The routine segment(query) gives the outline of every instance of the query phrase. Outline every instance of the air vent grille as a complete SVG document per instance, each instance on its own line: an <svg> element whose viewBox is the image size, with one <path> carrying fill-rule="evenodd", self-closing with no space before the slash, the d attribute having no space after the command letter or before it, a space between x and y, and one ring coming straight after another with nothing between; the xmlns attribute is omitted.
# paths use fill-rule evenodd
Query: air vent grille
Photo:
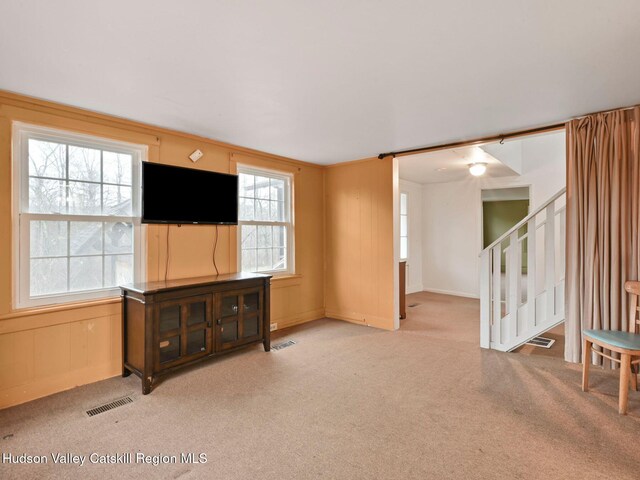
<svg viewBox="0 0 640 480"><path fill-rule="evenodd" d="M555 340L553 339L548 338L544 337L534 337L534 338L525 343L528 345L530 345L543 348L551 348L551 347L555 342Z"/></svg>
<svg viewBox="0 0 640 480"><path fill-rule="evenodd" d="M86 411L87 415L91 417L105 412L119 407L134 402L129 396L126 396L108 403L93 408Z"/></svg>
<svg viewBox="0 0 640 480"><path fill-rule="evenodd" d="M291 346L296 344L297 343L293 340L290 340L271 346L272 349L277 351Z"/></svg>

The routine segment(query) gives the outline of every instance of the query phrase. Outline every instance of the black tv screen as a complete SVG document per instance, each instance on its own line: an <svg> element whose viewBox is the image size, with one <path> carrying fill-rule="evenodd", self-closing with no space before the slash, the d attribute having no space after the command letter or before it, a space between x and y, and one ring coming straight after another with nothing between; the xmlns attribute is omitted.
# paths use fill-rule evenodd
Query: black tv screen
<svg viewBox="0 0 640 480"><path fill-rule="evenodd" d="M142 223L201 224L237 224L238 216L238 175L226 174L147 162L142 162Z"/></svg>

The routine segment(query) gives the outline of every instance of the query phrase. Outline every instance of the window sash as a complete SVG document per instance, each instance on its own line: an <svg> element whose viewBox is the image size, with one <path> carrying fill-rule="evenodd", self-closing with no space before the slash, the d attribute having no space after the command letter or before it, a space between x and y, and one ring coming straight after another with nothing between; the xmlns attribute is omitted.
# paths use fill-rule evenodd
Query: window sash
<svg viewBox="0 0 640 480"><path fill-rule="evenodd" d="M132 281L143 281L145 269L143 252L144 238L144 231L141 227L138 215L140 207L140 165L146 155L146 147L60 131L14 122L14 227L14 252L12 256L15 275L14 305L18 308L112 297L119 294L119 287L100 287L84 290L69 290L70 284L71 272L68 268L73 259L101 258L101 280L103 285L106 278L105 259L114 259L119 255L127 256L131 254ZM110 254L104 240L104 229L102 233L101 252L93 254L73 255L68 244L65 255L51 257L67 260L67 291L37 295L31 295L31 276L32 260L40 260L50 258L46 256L31 257L31 225L33 221L116 223L121 222L133 225L131 251ZM45 176L30 175L29 148L29 139L56 143L66 146L65 177L50 177L51 180L63 182L65 186L72 182L110 186L123 186L131 189L131 215L112 215L102 212L104 205L102 187L100 194L100 214L90 214L29 212L29 179L34 178L49 178ZM69 171L69 147L87 148L100 151L100 181L73 178ZM104 151L130 155L132 160L131 180L129 184L104 181Z"/></svg>
<svg viewBox="0 0 640 480"><path fill-rule="evenodd" d="M257 273L276 274L288 274L295 271L294 260L294 234L292 202L293 188L293 176L287 173L277 172L239 165L237 171L238 175L245 174L267 178L272 178L285 181L284 210L285 221L253 220L243 220L240 216L238 223L240 228L238 230L238 270L243 272L242 267L243 251L255 250L259 247L242 248L242 232L243 226L270 226L285 227L287 231L285 244L287 268L270 270L262 270ZM245 198L253 200L264 200L271 201L273 200L260 198L255 195L249 195L240 188L238 198Z"/></svg>

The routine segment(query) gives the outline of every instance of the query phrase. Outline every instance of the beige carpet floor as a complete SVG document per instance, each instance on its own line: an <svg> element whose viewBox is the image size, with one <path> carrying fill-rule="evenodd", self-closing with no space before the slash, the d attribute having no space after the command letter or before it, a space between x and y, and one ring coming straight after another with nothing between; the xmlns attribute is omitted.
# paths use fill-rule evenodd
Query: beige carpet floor
<svg viewBox="0 0 640 480"><path fill-rule="evenodd" d="M149 396L141 396L138 377L114 378L0 411L0 452L48 455L52 452L115 454L123 452L175 455L185 452L206 453L207 464L129 465L0 465L1 479L61 478L304 479L640 479L640 393L631 392L628 417L617 415L617 373L593 369L591 393L580 392L580 368L553 357L484 351L478 347L478 303L474 300L422 293L409 296L410 309L398 332L388 332L328 319L279 332L274 341L295 340L297 345L265 354L259 346L185 370L165 378ZM88 419L84 410L124 395L132 395L134 402Z"/></svg>

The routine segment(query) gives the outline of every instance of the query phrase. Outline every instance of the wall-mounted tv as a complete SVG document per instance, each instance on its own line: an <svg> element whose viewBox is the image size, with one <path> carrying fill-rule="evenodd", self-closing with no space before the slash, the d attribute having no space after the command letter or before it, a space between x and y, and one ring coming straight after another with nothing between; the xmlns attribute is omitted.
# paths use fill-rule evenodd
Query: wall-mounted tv
<svg viewBox="0 0 640 480"><path fill-rule="evenodd" d="M238 220L238 176L234 175L166 165L148 162L142 162L142 223L193 224L214 224L235 225Z"/></svg>

